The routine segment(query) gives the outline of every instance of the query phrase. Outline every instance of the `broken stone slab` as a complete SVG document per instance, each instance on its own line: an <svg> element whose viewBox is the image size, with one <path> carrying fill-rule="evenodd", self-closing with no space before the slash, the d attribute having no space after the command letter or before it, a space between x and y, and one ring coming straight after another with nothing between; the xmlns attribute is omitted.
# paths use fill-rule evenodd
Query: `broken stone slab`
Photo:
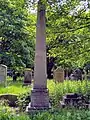
<svg viewBox="0 0 90 120"><path fill-rule="evenodd" d="M18 100L17 95L13 94L1 94L0 96L0 100L6 100L9 106L12 107L17 107L16 101L17 103Z"/></svg>
<svg viewBox="0 0 90 120"><path fill-rule="evenodd" d="M66 98L76 98L80 96L80 94L74 93L68 93L66 96Z"/></svg>
<svg viewBox="0 0 90 120"><path fill-rule="evenodd" d="M80 97L76 98L66 98L66 96L63 96L63 102L64 100L65 104L68 104L72 102L74 103L78 103L78 101L82 100Z"/></svg>
<svg viewBox="0 0 90 120"><path fill-rule="evenodd" d="M63 95L63 99L64 100L60 101L60 105L62 108L65 107L72 107L79 108L90 109L90 101L86 101L85 96L83 95L78 94L74 93L69 93L71 94L68 94L64 96Z"/></svg>

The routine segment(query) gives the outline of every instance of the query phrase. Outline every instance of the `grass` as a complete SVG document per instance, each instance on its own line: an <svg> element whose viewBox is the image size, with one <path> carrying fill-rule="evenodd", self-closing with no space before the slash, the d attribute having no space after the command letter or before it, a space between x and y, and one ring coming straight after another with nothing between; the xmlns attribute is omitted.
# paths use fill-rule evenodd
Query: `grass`
<svg viewBox="0 0 90 120"><path fill-rule="evenodd" d="M61 98L62 100L62 96L68 93L75 93L88 94L86 93L90 94L90 81L82 80L84 81L73 81L69 80L65 81L62 83L56 83L52 80L47 80L47 86L49 90L49 94L50 98L51 101L54 106L56 105L57 106L60 100ZM25 93L30 93L32 88L32 84L31 86L22 86L23 84L23 78L18 78L17 82L12 82L12 78L8 78L7 83L7 87L0 86L0 94L10 94L8 93L13 94L15 94L19 96L20 95L27 94Z"/></svg>
<svg viewBox="0 0 90 120"><path fill-rule="evenodd" d="M86 80L82 81L73 81L67 80L69 81L65 81L62 83L56 83L56 84L52 81L48 81L48 85L47 83L50 92L51 94L55 92L55 93L59 93L63 94L68 93L74 93L72 92L77 93L78 92L79 93L86 94L84 93L90 92L89 89L90 91L90 81L84 81Z"/></svg>
<svg viewBox="0 0 90 120"><path fill-rule="evenodd" d="M65 81L62 83L56 83L56 84L52 81L48 81L48 85L49 91L50 95L49 93L51 101L53 104L54 105L58 106L58 104L60 100L61 98L62 100L62 96L68 93L76 93L85 94L83 95L88 94L90 95L90 81L84 81L86 80L82 81L73 81L67 80L69 81Z"/></svg>
<svg viewBox="0 0 90 120"><path fill-rule="evenodd" d="M0 106L0 120L90 120L90 110L86 110L82 109L81 110L73 109L61 109L57 107L58 104L63 95L65 95L67 93L75 93L90 94L90 81L85 81L85 80L81 82L82 81L65 81L62 83L54 83L54 81L52 80L47 80L47 86L49 90L49 95L54 107L50 110L49 111L39 112L36 114L32 114L28 115L25 113L18 113L11 108L1 105ZM2 86L1 84L0 88L0 94L4 94L8 93L20 95L21 93L21 97L24 93L30 92L32 88L32 86L22 86L23 84L22 78L20 78L16 81L18 82L12 82L12 79L10 78L8 78L7 83L7 87Z"/></svg>
<svg viewBox="0 0 90 120"><path fill-rule="evenodd" d="M90 111L88 110L84 110L70 109L53 109L48 111L44 111L40 112L40 111L35 114L31 113L27 115L26 113L21 113L17 114L13 111L10 111L10 109L7 109L0 107L0 120L90 120Z"/></svg>
<svg viewBox="0 0 90 120"><path fill-rule="evenodd" d="M16 94L17 95L26 93L31 91L31 90L30 86L26 87L22 87L21 85L15 86L18 84L13 84L15 85L4 87L6 88L1 87L3 88L0 88L0 94Z"/></svg>
<svg viewBox="0 0 90 120"><path fill-rule="evenodd" d="M32 87L30 86L23 86L23 82L20 78L16 81L18 82L14 82L13 83L12 78L8 77L10 78L7 78L7 86L5 87L2 85L0 85L0 94L17 94L15 95L23 94L29 92L30 92ZM22 79L23 79L23 78L22 77Z"/></svg>
<svg viewBox="0 0 90 120"><path fill-rule="evenodd" d="M50 95L55 94L57 94L61 96L64 94L69 93L74 93L72 92L76 93L79 92L77 93L82 93L84 94L88 92L90 92L90 81L83 80L82 82L80 81L73 81L69 80L65 81L62 83L56 83L52 80L47 80L47 86L49 90ZM17 82L13 82L12 80L13 79L9 77L8 79L7 77L7 87L5 87L1 85L0 86L0 94L11 93L16 94L20 94L28 92L32 89L32 85L30 86L23 86L23 78L18 78Z"/></svg>

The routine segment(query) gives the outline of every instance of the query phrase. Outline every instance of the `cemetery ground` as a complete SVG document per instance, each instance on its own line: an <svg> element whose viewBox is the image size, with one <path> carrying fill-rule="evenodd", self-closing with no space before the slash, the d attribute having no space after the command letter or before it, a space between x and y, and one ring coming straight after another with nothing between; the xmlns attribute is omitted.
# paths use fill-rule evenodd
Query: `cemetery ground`
<svg viewBox="0 0 90 120"><path fill-rule="evenodd" d="M0 87L0 95L5 95L9 94L12 95L16 95L18 100L18 102L16 102L17 106L16 107L12 107L8 106L8 101L4 99L1 99L0 102L0 120L66 120L64 119L71 120L90 120L90 109L76 108L61 108L60 105L60 100L62 100L62 97L68 93L77 93L85 95L90 95L90 81L84 80L82 82L80 81L75 81L67 80L62 83L56 83L52 80L47 80L47 84L49 91L50 102L52 107L51 109L46 111L44 110L43 112L39 111L38 113L34 114L32 113L28 115L25 110L27 105L29 101L27 99L29 95L30 97L30 92L32 88L32 85L27 86L23 86L23 78L17 78L19 79L15 82L12 81L12 78L8 77L7 80L7 87L4 87L2 84Z"/></svg>

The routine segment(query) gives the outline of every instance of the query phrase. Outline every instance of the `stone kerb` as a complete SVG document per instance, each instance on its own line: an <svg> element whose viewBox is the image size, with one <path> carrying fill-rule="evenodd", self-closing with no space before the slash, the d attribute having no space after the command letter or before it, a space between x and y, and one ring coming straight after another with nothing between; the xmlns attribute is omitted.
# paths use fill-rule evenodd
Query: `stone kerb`
<svg viewBox="0 0 90 120"><path fill-rule="evenodd" d="M7 66L2 64L0 64L0 84L4 83L2 84L6 85L7 72Z"/></svg>
<svg viewBox="0 0 90 120"><path fill-rule="evenodd" d="M60 67L59 67L55 70L54 71L54 76L55 82L63 82L64 80L64 69Z"/></svg>

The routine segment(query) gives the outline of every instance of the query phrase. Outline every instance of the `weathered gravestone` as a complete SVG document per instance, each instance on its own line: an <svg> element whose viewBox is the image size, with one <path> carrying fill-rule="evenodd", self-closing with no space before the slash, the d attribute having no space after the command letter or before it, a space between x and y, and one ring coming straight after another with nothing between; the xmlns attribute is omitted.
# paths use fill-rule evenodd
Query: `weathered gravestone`
<svg viewBox="0 0 90 120"><path fill-rule="evenodd" d="M22 85L31 85L32 79L32 70L30 69L25 69L24 76L24 84Z"/></svg>
<svg viewBox="0 0 90 120"><path fill-rule="evenodd" d="M7 66L2 64L0 64L0 83L5 85L6 87L6 83L7 71Z"/></svg>
<svg viewBox="0 0 90 120"><path fill-rule="evenodd" d="M59 67L54 71L54 76L55 82L63 82L64 80L64 69Z"/></svg>

